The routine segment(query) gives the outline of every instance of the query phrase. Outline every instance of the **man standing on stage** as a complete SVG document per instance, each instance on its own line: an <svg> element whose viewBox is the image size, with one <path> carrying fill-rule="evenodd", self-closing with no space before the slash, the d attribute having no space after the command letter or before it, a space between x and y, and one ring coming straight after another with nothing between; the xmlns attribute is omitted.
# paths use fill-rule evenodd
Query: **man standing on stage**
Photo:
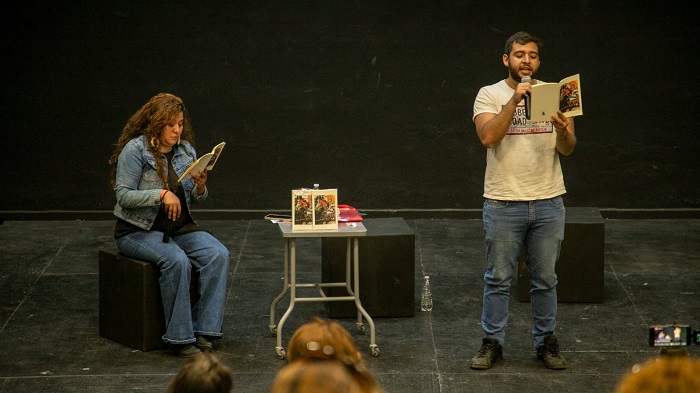
<svg viewBox="0 0 700 393"><path fill-rule="evenodd" d="M527 251L527 263L530 275L530 290L533 318L532 336L538 359L551 369L566 369L566 362L560 354L558 342L555 335L557 306L557 279L555 268L564 234L565 212L562 196L566 191L559 159L559 154L567 156L573 152L576 142L573 118L568 118L559 111L551 116L551 121L533 123L526 118L525 101L531 90L531 84L522 81L523 76L533 77L540 66L540 39L525 32L519 32L507 39L502 61L509 71L506 79L481 89L475 99L473 120L480 140L487 149L487 161L484 183L483 221L485 236L487 265L484 280L482 327L485 335L477 355L471 359L470 367L474 369L487 369L503 358L502 352L508 315L509 294L512 280L517 270L518 258L522 245Z"/></svg>

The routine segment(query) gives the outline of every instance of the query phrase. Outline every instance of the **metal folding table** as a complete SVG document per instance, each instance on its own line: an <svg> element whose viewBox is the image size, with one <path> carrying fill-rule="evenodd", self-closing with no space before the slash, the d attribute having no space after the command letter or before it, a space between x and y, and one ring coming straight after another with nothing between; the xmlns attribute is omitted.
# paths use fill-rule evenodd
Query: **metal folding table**
<svg viewBox="0 0 700 393"><path fill-rule="evenodd" d="M284 283L282 292L274 299L270 307L270 332L277 337L276 353L278 358L283 359L287 356L282 344L282 328L294 308L296 302L354 301L357 308L357 329L360 334L364 334L365 330L363 322L363 316L370 325L370 351L373 356L379 356L379 348L375 341L375 326L372 319L361 304L359 292L359 245L358 238L366 235L366 228L360 223L340 223L337 230L292 231L291 223L277 223L284 240L285 253L284 258ZM324 237L343 237L347 239L346 248L346 273L345 282L319 283L297 283L296 276L296 238L322 238ZM275 306L290 292L290 304L277 325L275 322ZM322 289L326 287L346 287L348 296L327 296ZM314 288L318 290L319 296L311 297L297 297L296 288ZM353 275L353 285L351 285L351 271Z"/></svg>

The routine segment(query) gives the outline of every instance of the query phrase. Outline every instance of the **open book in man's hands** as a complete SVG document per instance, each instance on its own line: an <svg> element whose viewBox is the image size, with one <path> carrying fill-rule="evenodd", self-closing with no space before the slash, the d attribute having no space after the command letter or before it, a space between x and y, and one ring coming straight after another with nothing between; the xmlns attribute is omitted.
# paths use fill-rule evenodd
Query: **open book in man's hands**
<svg viewBox="0 0 700 393"><path fill-rule="evenodd" d="M212 149L212 151L199 157L183 174L178 180L179 183L184 179L191 177L192 173L197 174L204 170L212 170L219 156L225 145L225 142L221 142Z"/></svg>
<svg viewBox="0 0 700 393"><path fill-rule="evenodd" d="M562 80L557 83L546 83L542 82L532 85L531 98L531 122L547 121L551 120L551 115L556 115L558 109L566 116L570 117L583 115L581 95L581 87L579 74L575 74Z"/></svg>

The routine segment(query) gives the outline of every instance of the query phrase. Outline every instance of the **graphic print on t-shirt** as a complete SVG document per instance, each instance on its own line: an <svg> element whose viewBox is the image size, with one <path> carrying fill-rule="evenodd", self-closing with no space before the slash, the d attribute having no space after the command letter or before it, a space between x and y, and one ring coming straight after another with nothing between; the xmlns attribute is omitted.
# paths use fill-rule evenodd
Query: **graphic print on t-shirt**
<svg viewBox="0 0 700 393"><path fill-rule="evenodd" d="M547 121L541 122L532 122L526 119L524 103L520 103L517 107L510 126L506 134L507 135L521 135L545 133L549 133L553 132L553 128L551 122Z"/></svg>

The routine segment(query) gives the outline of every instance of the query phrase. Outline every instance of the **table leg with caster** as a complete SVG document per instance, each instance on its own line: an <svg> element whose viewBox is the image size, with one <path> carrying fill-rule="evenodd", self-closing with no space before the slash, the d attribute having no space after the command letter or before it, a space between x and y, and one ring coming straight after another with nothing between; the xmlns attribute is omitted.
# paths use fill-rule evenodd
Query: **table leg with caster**
<svg viewBox="0 0 700 393"><path fill-rule="evenodd" d="M285 240L284 245L284 266L283 289L281 293L274 299L270 307L270 322L269 327L271 335L275 336L277 332L277 326L275 323L275 308L278 303L285 297L289 290L289 242Z"/></svg>
<svg viewBox="0 0 700 393"><path fill-rule="evenodd" d="M296 297L296 246L295 239L289 239L285 244L285 250L289 249L289 253L285 255L285 260L288 255L290 271L289 276L290 277L288 286L290 293L290 303L288 308L280 320L276 328L277 341L276 354L279 359L284 359L286 356L286 352L282 345L282 335L283 325L291 314L295 305Z"/></svg>
<svg viewBox="0 0 700 393"><path fill-rule="evenodd" d="M357 328L359 333L364 334L365 330L362 321L362 317L367 320L370 326L370 351L373 356L379 356L379 349L375 341L375 326L372 319L363 307L360 300L359 283L359 240L355 238L353 239L354 267L354 287L355 303L358 310L358 317ZM350 245L350 239L348 239L348 249Z"/></svg>

